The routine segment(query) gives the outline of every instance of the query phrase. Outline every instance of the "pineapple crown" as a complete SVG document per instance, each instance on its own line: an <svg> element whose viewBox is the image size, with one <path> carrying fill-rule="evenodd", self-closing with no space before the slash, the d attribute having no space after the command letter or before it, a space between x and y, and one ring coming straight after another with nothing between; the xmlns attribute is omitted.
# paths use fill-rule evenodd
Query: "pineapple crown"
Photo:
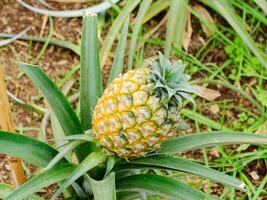
<svg viewBox="0 0 267 200"><path fill-rule="evenodd" d="M184 73L185 66L181 60L178 61L173 64L162 54L159 51L159 62L153 61L149 61L150 66L152 70L151 80L154 84L154 91L156 95L160 97L162 102L166 105L170 105L181 106L182 100L186 99L194 103L194 101L190 94L191 93L198 93L199 91L198 89L190 85L188 82L190 80L190 76Z"/></svg>

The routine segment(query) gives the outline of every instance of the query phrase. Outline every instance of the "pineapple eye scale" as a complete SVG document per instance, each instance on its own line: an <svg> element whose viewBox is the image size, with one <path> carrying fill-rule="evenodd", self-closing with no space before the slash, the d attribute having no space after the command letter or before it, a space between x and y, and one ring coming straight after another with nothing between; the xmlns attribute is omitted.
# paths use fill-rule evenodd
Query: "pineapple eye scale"
<svg viewBox="0 0 267 200"><path fill-rule="evenodd" d="M130 128L130 127L134 126L135 122L136 123L134 115L132 112L123 112L120 117L120 119L122 123L124 129Z"/></svg>
<svg viewBox="0 0 267 200"><path fill-rule="evenodd" d="M123 83L121 88L121 92L124 93L132 93L138 90L139 85L138 84L131 81L126 81L128 82Z"/></svg>
<svg viewBox="0 0 267 200"><path fill-rule="evenodd" d="M133 103L132 101L132 97L129 95L123 95L119 97L118 98L118 106L120 110L124 110L132 107Z"/></svg>

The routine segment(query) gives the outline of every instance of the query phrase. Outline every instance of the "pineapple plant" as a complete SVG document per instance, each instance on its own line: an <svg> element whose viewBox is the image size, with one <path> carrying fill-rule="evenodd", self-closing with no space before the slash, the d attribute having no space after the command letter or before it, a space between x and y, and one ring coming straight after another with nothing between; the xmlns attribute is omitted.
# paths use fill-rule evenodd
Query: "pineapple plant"
<svg viewBox="0 0 267 200"><path fill-rule="evenodd" d="M129 71L122 75L123 63L129 20L123 27L109 78L110 83L102 94L102 83L99 53L96 15L88 14L84 16L81 49L80 106L80 118L67 99L52 80L37 66L19 62L16 63L34 83L39 89L48 102L65 135L61 140L66 141L60 149L55 148L47 143L19 134L0 131L0 152L23 159L37 166L41 169L38 174L16 189L0 184L0 190L4 188L5 192L0 193L0 197L7 200L30 199L43 199L33 194L44 188L58 182L59 188L51 199L56 199L62 192L64 199L93 199L97 200L134 199L141 199L158 196L170 199L214 199L214 197L204 193L190 186L176 178L157 173L160 169L166 173L171 172L185 172L216 181L242 191L246 191L243 183L235 178L179 156L178 153L198 148L222 144L244 143L259 144L267 144L267 136L225 131L209 132L183 136L179 136L179 131L185 127L180 115L183 100L193 101L190 94L198 91L188 83L190 77L184 73L184 66L180 60L173 64L161 54L159 54L159 62L149 61L147 65ZM152 173L146 169L156 170Z"/></svg>

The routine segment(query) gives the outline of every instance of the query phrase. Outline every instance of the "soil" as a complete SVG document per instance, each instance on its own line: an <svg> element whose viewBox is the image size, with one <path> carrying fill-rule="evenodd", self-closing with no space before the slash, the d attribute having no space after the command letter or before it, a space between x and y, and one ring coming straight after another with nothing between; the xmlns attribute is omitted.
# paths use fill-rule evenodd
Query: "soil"
<svg viewBox="0 0 267 200"><path fill-rule="evenodd" d="M38 91L33 85L31 81L25 76L17 77L21 70L14 64L13 60L29 61L33 61L43 45L39 43L34 43L30 49L30 42L17 41L10 45L0 49L0 67L3 67L6 75L6 81L9 92L10 91L23 101L36 104L45 107L46 105L42 98L38 98L40 95ZM13 33L18 33L30 25L32 27L26 34L39 37L42 30L42 25L45 17L30 11L23 7L14 0L2 0L0 3L0 32ZM73 66L79 63L79 57L74 53L69 50L61 48L56 46L50 45L42 58L40 59L39 64L46 73L57 83ZM72 42L78 44L80 40L82 19L78 18L65 19L61 18L54 18L54 37ZM11 100L13 117L18 132L20 127L39 128L42 117L35 113L26 110L16 105ZM246 171L249 175L253 170L257 172L259 179L255 180L251 179L254 185L258 185L262 179L266 174L266 166L264 162L256 163L256 160L246 167ZM211 51L204 62L215 62L221 65L227 58L222 46L219 46ZM5 155L0 155L0 182L11 183L10 176L9 166ZM198 32L193 34L189 47L189 53L193 53L200 49L202 45L203 33ZM54 8L62 10L83 8L89 5L88 3L62 3L50 2ZM213 86L223 94L219 100L228 99L232 99L234 104L236 99L240 98L237 94L223 88L218 88ZM150 45L145 48L149 50L145 53L145 57L153 55L161 49L157 46ZM40 194L48 200L55 188L55 186L41 190ZM202 161L202 155L201 151L192 151L184 155ZM219 194L223 192L223 187L215 183L212 193ZM104 74L103 76L106 80L111 61L108 60L103 70ZM38 137L38 131L33 130L23 132L25 134L34 137ZM209 160L217 159L218 152L210 151L208 156ZM216 120L218 117L207 109L203 112L208 116ZM47 21L42 38L48 36L49 27L49 23ZM158 37L164 37L165 31L164 27L157 31ZM32 4L44 7L33 0L28 0ZM72 78L78 82L78 73ZM35 173L35 168L31 167L32 171L30 177ZM233 111L230 117L235 117L237 113ZM247 106L251 106L247 101ZM195 24L196 28L195 30L199 30ZM104 30L103 37L106 34Z"/></svg>

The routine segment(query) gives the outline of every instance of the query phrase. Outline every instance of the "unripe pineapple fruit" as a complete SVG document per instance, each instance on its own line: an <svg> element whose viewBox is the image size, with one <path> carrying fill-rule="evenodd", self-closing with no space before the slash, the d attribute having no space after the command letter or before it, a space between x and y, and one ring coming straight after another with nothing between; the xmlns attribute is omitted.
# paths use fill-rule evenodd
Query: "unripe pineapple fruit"
<svg viewBox="0 0 267 200"><path fill-rule="evenodd" d="M182 99L187 99L192 100L189 94L197 91L196 89L188 84L189 76L184 73L184 66L181 61L173 64L160 53L160 58L159 63L151 61L148 67L143 67L130 71L115 79L105 90L103 95L99 100L94 110L93 123L93 127L94 133L99 143L109 151L115 153L119 156L124 158L141 157L159 147L162 142L169 138L176 137L176 131L181 121L179 114L182 104Z"/></svg>

